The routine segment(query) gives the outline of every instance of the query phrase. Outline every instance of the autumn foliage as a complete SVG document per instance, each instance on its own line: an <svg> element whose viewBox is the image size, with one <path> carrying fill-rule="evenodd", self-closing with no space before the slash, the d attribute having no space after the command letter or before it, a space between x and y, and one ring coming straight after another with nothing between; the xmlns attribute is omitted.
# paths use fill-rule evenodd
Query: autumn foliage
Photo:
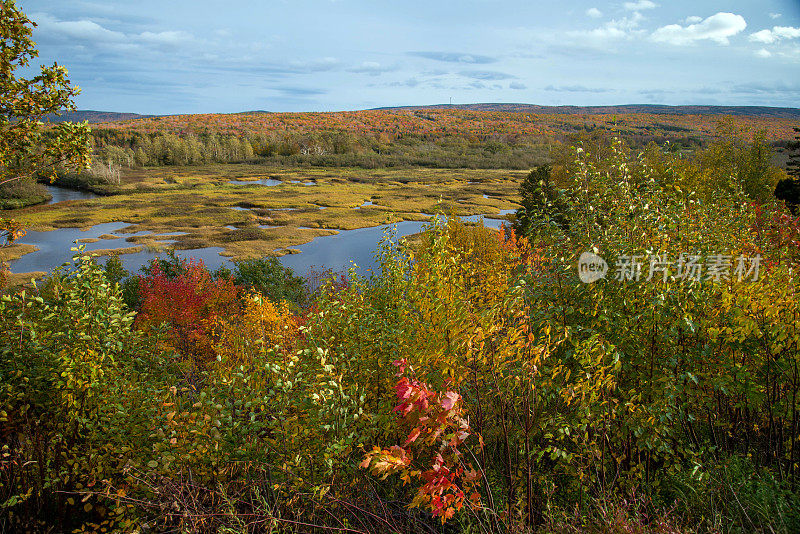
<svg viewBox="0 0 800 534"><path fill-rule="evenodd" d="M781 205L754 200L771 173L722 173L654 148L637 152L617 138L601 145L577 144L556 169L560 197L550 213L528 213L533 229L526 236L467 224L451 216L435 218L415 242L388 237L379 245L380 274L321 280L305 310L238 285L192 261L172 267L153 263L139 280L143 305L135 316L124 306L119 289L88 256L77 255L75 269L58 271L38 291L6 295L0 302L0 501L9 530L36 529L45 518L57 518L71 529L184 531L191 532L256 531L455 532L796 532L800 526L800 436L800 308L797 295L798 223ZM615 277L621 257L671 257L673 269L681 254L763 257L758 278L657 276ZM578 258L589 250L606 260L610 270L606 277L586 284L578 276Z"/></svg>
<svg viewBox="0 0 800 534"><path fill-rule="evenodd" d="M148 118L102 124L108 129L142 133L161 132L184 134L212 131L219 134L242 134L265 132L312 132L336 131L383 136L388 140L411 136L434 139L457 135L474 140L507 136L517 138L526 136L557 137L582 129L588 130L603 129L626 131L632 134L664 134L682 129L694 135L713 136L717 129L720 117L711 115L670 115L638 113L629 115L616 113L587 115L569 114L547 114L462 110L402 110L372 110L331 113L263 113L218 115L200 114ZM746 125L757 130L767 130L771 139L791 139L796 122L789 118L731 117L738 125Z"/></svg>
<svg viewBox="0 0 800 534"><path fill-rule="evenodd" d="M168 325L166 340L168 344L185 358L196 363L206 362L215 356L212 336L215 324L220 320L236 314L240 309L239 296L240 289L229 279L214 279L201 261L182 261L178 273L166 273L160 263L154 260L150 265L148 275L139 278L141 308L137 317L137 326L145 331L164 324Z"/></svg>
<svg viewBox="0 0 800 534"><path fill-rule="evenodd" d="M434 517L439 517L443 523L451 517L467 503L473 506L480 506L480 494L473 490L481 475L471 463L463 461L464 453L458 449L470 436L472 432L464 415L461 396L452 390L433 392L428 385L405 375L407 362L402 359L392 363L398 367L399 380L394 387L399 403L394 409L410 429L408 436L402 445L394 445L387 449L376 447L366 454L360 465L383 479L392 474L398 474L405 484L417 478L421 484L409 507L427 506ZM414 469L412 447L428 451L430 459L424 460L420 467Z"/></svg>

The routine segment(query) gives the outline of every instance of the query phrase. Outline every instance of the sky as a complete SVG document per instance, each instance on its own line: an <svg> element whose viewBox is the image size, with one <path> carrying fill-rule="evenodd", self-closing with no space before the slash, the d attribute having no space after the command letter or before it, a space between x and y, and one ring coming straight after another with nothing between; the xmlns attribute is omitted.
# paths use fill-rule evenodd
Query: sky
<svg viewBox="0 0 800 534"><path fill-rule="evenodd" d="M138 0L134 1L18 0L17 5L39 26L33 31L43 64L63 64L82 91L75 101L79 109L157 114L238 112L252 110L283 111L343 111L387 106L503 102L561 105L657 104L750 105L800 107L800 0L622 0L617 2L554 0Z"/></svg>

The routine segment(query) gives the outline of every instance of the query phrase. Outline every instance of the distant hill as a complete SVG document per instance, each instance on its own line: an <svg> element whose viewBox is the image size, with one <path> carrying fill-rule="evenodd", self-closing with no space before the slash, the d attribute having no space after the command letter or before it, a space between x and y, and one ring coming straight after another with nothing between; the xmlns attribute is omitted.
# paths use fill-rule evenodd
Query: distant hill
<svg viewBox="0 0 800 534"><path fill-rule="evenodd" d="M648 104L619 105L611 106L547 106L519 103L477 103L453 105L445 104L418 106L405 106L373 108L373 110L398 111L447 110L447 109L492 112L568 115L650 114L661 115L722 115L749 116L767 118L800 119L800 108L790 108L759 106L707 106L703 105L675 106ZM100 123L159 117L155 115L86 110L77 110L69 112L63 112L60 116L52 115L45 117L45 120L54 123L67 121L76 122L87 121L91 123ZM233 113L229 115L272 115L273 112L262 110L252 110Z"/></svg>
<svg viewBox="0 0 800 534"><path fill-rule="evenodd" d="M414 110L437 109L452 109L497 112L574 115L621 114L653 114L676 115L729 115L800 119L800 109L762 106L709 106L703 105L677 106L642 104L606 106L547 106L518 103L477 103L453 105L444 104L424 106L406 106L374 108L378 110Z"/></svg>
<svg viewBox="0 0 800 534"><path fill-rule="evenodd" d="M133 113L124 113L87 110L77 110L73 111L67 111L63 112L59 115L52 114L45 117L44 120L51 123L68 122L78 122L87 121L90 123L96 123L136 119L152 117L154 115L144 115Z"/></svg>

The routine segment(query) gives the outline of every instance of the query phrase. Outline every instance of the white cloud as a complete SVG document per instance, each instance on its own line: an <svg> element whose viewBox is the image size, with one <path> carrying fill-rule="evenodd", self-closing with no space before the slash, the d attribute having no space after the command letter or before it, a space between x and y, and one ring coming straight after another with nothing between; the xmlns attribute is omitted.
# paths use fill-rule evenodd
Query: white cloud
<svg viewBox="0 0 800 534"><path fill-rule="evenodd" d="M60 20L45 13L38 13L33 18L37 23L37 32L48 37L66 38L79 44L91 43L117 51L135 49L145 45L161 47L170 47L180 45L194 39L191 34L181 31L165 31L157 32L147 31L140 33L125 33L108 29L94 21L88 19L73 21Z"/></svg>
<svg viewBox="0 0 800 534"><path fill-rule="evenodd" d="M789 46L782 50L777 52L777 55L795 62L800 62L800 46L795 45L793 46Z"/></svg>
<svg viewBox="0 0 800 534"><path fill-rule="evenodd" d="M547 85L544 89L545 91L560 92L583 93L600 93L613 92L613 90L607 88L593 87L589 87L581 85L556 86L552 85Z"/></svg>
<svg viewBox="0 0 800 534"><path fill-rule="evenodd" d="M765 58L771 57L771 52L770 52L764 48L762 48L756 52L756 55L760 57Z"/></svg>
<svg viewBox="0 0 800 534"><path fill-rule="evenodd" d="M369 70L378 70L381 68L380 63L376 62L366 61L368 62L363 62L359 68Z"/></svg>
<svg viewBox="0 0 800 534"><path fill-rule="evenodd" d="M794 39L800 37L800 28L791 27L787 27L775 26L772 31L776 36L782 39Z"/></svg>
<svg viewBox="0 0 800 534"><path fill-rule="evenodd" d="M634 2L625 2L624 8L631 11L637 11L656 8L659 5L650 0L638 0Z"/></svg>
<svg viewBox="0 0 800 534"><path fill-rule="evenodd" d="M703 21L702 17L696 16L690 16L685 19L685 23L688 24L693 24Z"/></svg>
<svg viewBox="0 0 800 534"><path fill-rule="evenodd" d="M349 72L365 74L372 76L377 76L384 73L396 70L396 68L383 66L380 63L371 61L365 61L358 66L347 69Z"/></svg>
<svg viewBox="0 0 800 534"><path fill-rule="evenodd" d="M153 44L162 45L177 45L184 42L190 41L193 37L189 34L182 31L168 31L158 32L156 33L147 31L142 33L138 36L142 41Z"/></svg>
<svg viewBox="0 0 800 534"><path fill-rule="evenodd" d="M594 18L598 18L602 17L603 13L597 8L596 7L592 7L592 8L587 9L585 13L588 17Z"/></svg>
<svg viewBox="0 0 800 534"><path fill-rule="evenodd" d="M771 44L784 39L793 39L800 38L800 28L779 26L776 26L771 29L765 29L754 33L749 36L749 41L767 44Z"/></svg>
<svg viewBox="0 0 800 534"><path fill-rule="evenodd" d="M567 35L581 40L583 45L587 45L602 48L605 43L609 41L616 41L628 39L641 32L638 28L640 21L644 18L640 13L636 12L630 18L626 17L609 21L597 28L586 31L573 31L567 32Z"/></svg>
<svg viewBox="0 0 800 534"><path fill-rule="evenodd" d="M776 38L769 29L765 29L754 33L749 36L749 40L753 42L757 42L769 44L775 42Z"/></svg>
<svg viewBox="0 0 800 534"><path fill-rule="evenodd" d="M303 73L310 72L318 72L332 70L339 66L339 59L332 57L325 57L320 59L311 61L291 61L289 64L289 69L295 71Z"/></svg>
<svg viewBox="0 0 800 534"><path fill-rule="evenodd" d="M769 17L773 19L776 19L781 17L783 15L779 13L769 13Z"/></svg>
<svg viewBox="0 0 800 534"><path fill-rule="evenodd" d="M68 21L61 21L43 13L39 13L31 16L38 26L38 31L50 35L58 35L73 39L97 42L120 42L126 39L125 33L110 30L90 20Z"/></svg>
<svg viewBox="0 0 800 534"><path fill-rule="evenodd" d="M484 64L493 63L497 61L495 57L465 53L453 52L427 51L417 51L413 52L408 52L408 55L420 57L427 59L444 62L453 63Z"/></svg>
<svg viewBox="0 0 800 534"><path fill-rule="evenodd" d="M725 12L720 12L694 24L683 26L676 24L664 26L655 30L651 37L653 41L677 45L686 45L703 40L710 40L722 45L727 45L729 38L743 31L747 25L745 20L742 16Z"/></svg>
<svg viewBox="0 0 800 534"><path fill-rule="evenodd" d="M510 89L518 90L522 90L527 89L526 85L520 82L511 82L509 86Z"/></svg>

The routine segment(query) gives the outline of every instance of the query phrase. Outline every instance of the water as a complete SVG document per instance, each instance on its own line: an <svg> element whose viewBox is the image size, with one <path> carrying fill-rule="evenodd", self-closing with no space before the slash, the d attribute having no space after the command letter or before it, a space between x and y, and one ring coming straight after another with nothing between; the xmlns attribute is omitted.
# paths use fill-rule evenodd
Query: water
<svg viewBox="0 0 800 534"><path fill-rule="evenodd" d="M124 221L99 224L85 230L74 228L63 228L46 232L28 231L25 236L17 240L16 243L35 245L39 250L27 254L8 263L12 273L21 273L37 271L50 271L63 264L70 261L75 253L70 249L77 246L75 240L97 239L104 234L117 235L118 239L103 239L90 243L81 243L87 252L105 249L120 249L139 246L126 240L129 237L153 235L150 231L124 233L120 231L130 225ZM228 260L218 254L224 250L218 246L209 248L178 252L181 257L193 257L204 260L210 268L217 268ZM134 272L158 254L145 250L139 252L119 255L123 265L129 272ZM155 234L160 243L167 246L175 242L168 238L186 234L184 233ZM99 257L99 262L104 263L106 257Z"/></svg>
<svg viewBox="0 0 800 534"><path fill-rule="evenodd" d="M297 275L307 275L313 266L316 270L331 269L336 272L345 272L351 267L353 261L358 267L358 272L363 275L367 275L369 270L377 271L378 265L373 256L380 241L384 236L384 232L394 227L398 238L420 232L424 226L431 223L415 221L404 221L396 224L342 231L335 235L317 237L309 243L291 248L299 249L301 254L291 254L283 256L279 259L284 266L293 269Z"/></svg>
<svg viewBox="0 0 800 534"><path fill-rule="evenodd" d="M282 181L269 178L265 178L263 179L250 181L242 180L232 180L228 181L228 185L237 185L235 186L244 185L253 185L276 186L284 184Z"/></svg>
<svg viewBox="0 0 800 534"><path fill-rule="evenodd" d="M299 275L307 275L312 267L318 270L331 269L336 272L347 272L354 263L358 266L358 274L367 275L370 271L378 272L379 266L374 257L379 243L387 231L394 229L398 238L418 233L426 226L431 225L430 221L404 221L399 223L352 230L342 231L335 235L317 237L309 243L291 248L301 250L300 254L285 255L279 259L283 265L291 268ZM485 228L499 229L507 220L476 215L472 216L460 217L464 221L478 223L482 218ZM499 216L515 213L515 209L501 210Z"/></svg>
<svg viewBox="0 0 800 534"><path fill-rule="evenodd" d="M79 191L67 189L51 185L44 185L48 192L53 198L46 204L53 204L59 202L71 200L88 200L97 198L96 194L89 192Z"/></svg>
<svg viewBox="0 0 800 534"><path fill-rule="evenodd" d="M417 233L431 222L405 221L396 224L350 230L341 230L338 234L318 237L309 243L294 247L302 253L286 255L280 258L281 264L304 276L313 267L318 270L327 269L344 272L350 268L353 262L359 266L358 272L366 276L369 270L376 271L378 266L373 256L385 232L394 228L398 238ZM17 242L35 245L40 249L10 262L10 270L15 273L38 271L49 271L70 260L75 252L70 250L76 239L98 238L104 234L118 235L120 239L102 239L96 242L85 244L87 253L95 250L133 247L137 244L126 241L125 237L150 235L150 232L123 233L119 232L129 224L122 222L100 224L84 231L72 228L64 228L46 232L30 231ZM179 257L201 259L209 269L214 270L223 265L231 266L230 259L219 255L225 250L219 246L177 251ZM156 252L144 251L120 255L123 267L133 273L156 256ZM487 228L499 229L504 220L484 217L483 222ZM482 216L466 216L461 220L478 223ZM169 238L180 234L158 234L158 238ZM162 239L166 245L174 242L167 239ZM98 262L105 263L105 257L99 257ZM503 210L503 215L514 210ZM261 228L271 228L268 224Z"/></svg>
<svg viewBox="0 0 800 534"><path fill-rule="evenodd" d="M76 246L74 241L78 239L98 238L103 234L116 234L120 230L128 226L126 222L114 222L96 225L85 231L75 228L65 228L47 232L28 231L25 236L17 240L16 243L23 244L31 244L37 246L39 250L25 255L20 258L9 263L11 271L15 273L20 273L36 271L49 271L65 262L70 261L74 252L69 249ZM135 246L122 237L118 239L102 239L93 243L86 243L85 246L87 251L109 248L121 248ZM146 235L150 232L141 232L134 234L128 234L124 237L135 235Z"/></svg>
<svg viewBox="0 0 800 534"><path fill-rule="evenodd" d="M481 215L474 215L468 216L461 217L461 221L477 223L482 220L485 227L495 229L500 229L501 225L508 222L504 219L493 218Z"/></svg>

